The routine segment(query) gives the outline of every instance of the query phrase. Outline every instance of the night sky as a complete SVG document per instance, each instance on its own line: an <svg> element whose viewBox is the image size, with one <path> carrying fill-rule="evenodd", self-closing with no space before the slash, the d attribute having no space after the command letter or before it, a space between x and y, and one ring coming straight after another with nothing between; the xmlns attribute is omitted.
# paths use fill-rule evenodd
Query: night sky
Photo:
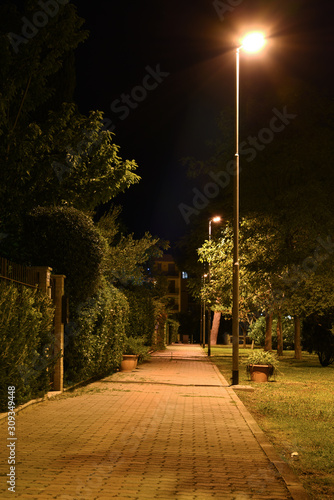
<svg viewBox="0 0 334 500"><path fill-rule="evenodd" d="M276 73L276 82L291 77L315 84L321 92L330 92L333 85L333 20L334 8L332 0L309 1L305 0L226 0L222 2L207 0L148 0L126 1L105 0L83 1L75 0L79 15L86 20L86 27L90 32L89 40L77 50L77 88L75 97L82 114L97 108L104 112L107 127L114 130L116 143L122 147L120 153L123 158L135 159L140 167L137 172L142 178L140 184L131 188L115 201L124 206L123 218L129 230L139 236L146 232L174 241L188 229L178 209L180 203L191 204L196 179L187 179L186 168L181 161L185 157L205 158L209 153L207 141L218 137L217 120L224 107L234 105L234 48L243 32L262 27L270 39L265 51L257 60L241 62L247 69L247 76L255 86L267 81L272 73ZM120 103L122 95L136 95L137 103L131 96L129 104ZM230 5L229 10L217 12L216 6Z"/></svg>

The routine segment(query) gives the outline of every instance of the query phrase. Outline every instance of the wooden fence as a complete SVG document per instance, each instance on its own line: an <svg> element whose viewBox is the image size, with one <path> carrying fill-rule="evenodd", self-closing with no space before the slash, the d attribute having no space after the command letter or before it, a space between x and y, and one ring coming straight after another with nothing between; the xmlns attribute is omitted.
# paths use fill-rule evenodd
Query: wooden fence
<svg viewBox="0 0 334 500"><path fill-rule="evenodd" d="M0 274L0 279L12 282L33 288L37 288L39 284L39 274L37 270L33 268L14 263L6 259L7 258L0 257L0 263L1 267Z"/></svg>
<svg viewBox="0 0 334 500"><path fill-rule="evenodd" d="M51 275L51 267L29 267L14 263L0 256L0 262L1 266L0 279L9 282L40 290L53 300L55 306L54 329L55 340L54 349L54 355L57 356L60 354L51 378L53 386L53 390L58 391L63 391L63 364L64 342L64 319L66 315L64 309L64 285L65 275Z"/></svg>

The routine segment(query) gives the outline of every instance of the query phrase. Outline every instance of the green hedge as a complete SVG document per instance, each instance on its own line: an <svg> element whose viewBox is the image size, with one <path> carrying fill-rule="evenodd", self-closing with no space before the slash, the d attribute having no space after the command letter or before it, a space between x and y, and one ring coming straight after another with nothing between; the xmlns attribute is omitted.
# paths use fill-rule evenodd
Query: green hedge
<svg viewBox="0 0 334 500"><path fill-rule="evenodd" d="M143 285L141 286L125 290L124 292L128 300L130 309L129 318L128 331L127 329L128 336L139 337L145 340L145 344L151 346L152 344L156 320L155 316L156 314L154 302L153 298L152 298L150 289Z"/></svg>
<svg viewBox="0 0 334 500"><path fill-rule="evenodd" d="M65 380L68 385L93 377L104 376L116 370L120 363L124 344L128 317L128 303L125 296L117 289L103 280L97 293L92 297L78 306L72 317L71 321L65 328L65 341L64 360Z"/></svg>
<svg viewBox="0 0 334 500"><path fill-rule="evenodd" d="M325 314L319 315L315 314L311 315L304 319L302 331L303 335L303 349L307 350L310 353L315 352L318 356L320 364L325 367L334 363L334 310L328 310Z"/></svg>
<svg viewBox="0 0 334 500"><path fill-rule="evenodd" d="M24 403L35 397L43 395L50 390L50 380L47 370L54 365L53 353L53 325L54 309L50 300L43 294L35 290L0 281L0 407L1 411L5 411L7 407L7 386L16 386L16 405Z"/></svg>
<svg viewBox="0 0 334 500"><path fill-rule="evenodd" d="M107 250L107 243L93 223L91 219L81 212L71 207L38 207L25 217L21 249L21 254L26 255L26 261L39 266L50 266L53 270L53 274L66 274L65 289L70 298L70 305L74 307L83 302L97 291L104 268L104 260Z"/></svg>

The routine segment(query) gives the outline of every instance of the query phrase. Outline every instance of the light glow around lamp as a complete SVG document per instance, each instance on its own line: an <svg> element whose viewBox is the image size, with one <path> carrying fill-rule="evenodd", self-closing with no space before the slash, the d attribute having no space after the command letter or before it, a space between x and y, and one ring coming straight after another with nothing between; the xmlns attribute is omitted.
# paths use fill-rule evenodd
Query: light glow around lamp
<svg viewBox="0 0 334 500"><path fill-rule="evenodd" d="M217 216L213 218L212 221L213 222L215 222L216 223L221 221L222 220L220 216Z"/></svg>
<svg viewBox="0 0 334 500"><path fill-rule="evenodd" d="M263 47L265 45L266 41L264 34L260 32L252 32L250 33L249 33L243 38L241 46L242 49L247 52L254 53L260 51Z"/></svg>

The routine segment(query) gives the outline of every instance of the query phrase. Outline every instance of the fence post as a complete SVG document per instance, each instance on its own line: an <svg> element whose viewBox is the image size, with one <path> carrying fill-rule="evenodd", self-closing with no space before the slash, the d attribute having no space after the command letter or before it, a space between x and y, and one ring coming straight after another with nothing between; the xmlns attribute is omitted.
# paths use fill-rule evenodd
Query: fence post
<svg viewBox="0 0 334 500"><path fill-rule="evenodd" d="M54 286L54 294L53 292L55 308L54 329L55 338L54 351L55 356L61 355L57 361L54 369L53 384L53 391L63 391L63 366L64 344L64 327L62 310L64 291L64 287L65 275L52 275Z"/></svg>
<svg viewBox="0 0 334 500"><path fill-rule="evenodd" d="M37 272L38 276L38 285L39 289L43 292L50 298L51 298L51 276L52 268L48 267L42 267L40 266L38 267L35 266L31 268L33 271Z"/></svg>

